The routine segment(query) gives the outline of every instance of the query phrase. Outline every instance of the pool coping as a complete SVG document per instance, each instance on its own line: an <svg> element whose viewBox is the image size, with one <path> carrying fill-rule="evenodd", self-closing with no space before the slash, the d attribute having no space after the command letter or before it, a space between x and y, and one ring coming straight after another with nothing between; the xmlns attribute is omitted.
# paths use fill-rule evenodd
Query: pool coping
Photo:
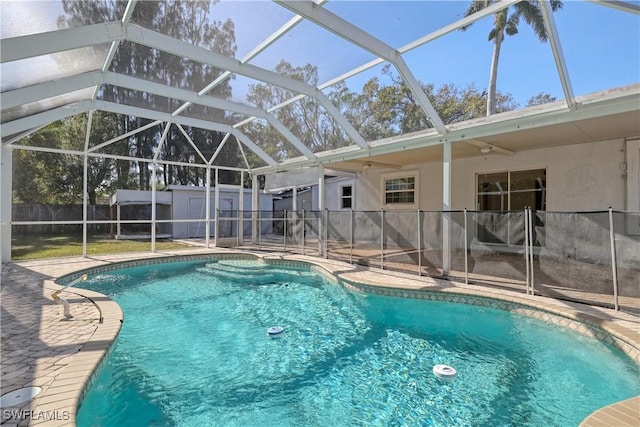
<svg viewBox="0 0 640 427"><path fill-rule="evenodd" d="M557 324L610 343L626 353L635 363L640 364L640 318L586 305L555 300L543 297L525 295L473 285L466 285L442 279L424 276L418 277L406 274L352 265L344 262L302 255L270 253L217 249L191 253L182 252L144 256L137 254L115 257L102 257L97 265L76 269L71 269L42 281L41 286L52 291L64 287L56 282L60 280L72 280L84 273L93 274L115 269L173 261L208 259L261 259L268 263L310 268L330 280L355 291L408 298L435 300L494 307ZM43 394L33 401L32 410L37 413L45 411L69 411L70 419L48 425L75 425L75 416L82 400L98 375L120 331L124 315L117 303L100 293L78 288L71 288L67 291L92 301L103 321L97 325L95 333L83 345ZM38 420L17 425L38 425ZM591 426L596 424L584 424L593 416L589 416L582 424ZM600 413L607 408L602 408L592 414Z"/></svg>

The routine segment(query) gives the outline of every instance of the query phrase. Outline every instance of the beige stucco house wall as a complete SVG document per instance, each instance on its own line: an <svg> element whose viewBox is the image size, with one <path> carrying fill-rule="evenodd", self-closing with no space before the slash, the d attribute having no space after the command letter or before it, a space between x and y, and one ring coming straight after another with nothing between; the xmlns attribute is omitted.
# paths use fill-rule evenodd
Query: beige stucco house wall
<svg viewBox="0 0 640 427"><path fill-rule="evenodd" d="M640 211L640 177L639 173L640 155L640 139L616 139L604 141L536 149L516 153L510 156L496 153L470 158L452 160L451 198L453 210L476 210L476 174L546 168L547 190L546 202L548 211L580 211L605 210L611 207L615 210ZM392 209L442 210L442 162L429 162L406 166L399 169L370 168L359 173L355 184L356 210L378 210L382 208L382 183L385 176L416 173L418 178L418 204L411 206L397 206ZM331 198L335 193L327 191L327 198Z"/></svg>

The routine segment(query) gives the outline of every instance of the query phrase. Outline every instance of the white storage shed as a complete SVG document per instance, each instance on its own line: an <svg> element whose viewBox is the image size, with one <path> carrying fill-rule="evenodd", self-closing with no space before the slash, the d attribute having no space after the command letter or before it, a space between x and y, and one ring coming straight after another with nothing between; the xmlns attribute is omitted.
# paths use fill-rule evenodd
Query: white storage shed
<svg viewBox="0 0 640 427"><path fill-rule="evenodd" d="M205 187L174 185L163 191L156 192L156 219L160 222L156 224L157 238L185 239L206 237L206 193ZM238 230L237 218L239 211L243 211L242 235L249 236L251 232L252 189L242 189L238 186L219 185L219 206L216 206L215 188L211 188L209 217L211 221L210 237L214 237L217 228L220 237L236 237ZM134 229L134 222L151 221L152 191L118 189L111 197L110 201L112 218L116 220L114 234L116 239L147 239L151 236L150 232L127 232L127 229ZM258 199L258 210L270 213L273 209L272 195L260 193ZM262 223L262 233L271 233L271 222L266 221ZM218 213L219 225L215 227L216 208L220 209ZM129 206L138 206L135 209L123 213ZM239 200L242 191L242 204ZM138 228L146 228L138 224Z"/></svg>
<svg viewBox="0 0 640 427"><path fill-rule="evenodd" d="M173 195L172 214L173 221L179 221L173 223L173 238L205 238L206 230L206 192L204 187L176 185L168 187ZM247 211L253 210L251 203L251 189L242 189L238 186L219 185L219 223L218 227L219 237L228 237L235 236L236 218L239 210L244 211L243 235L251 235L251 216ZM272 212L272 196L268 194L259 194L258 210ZM210 189L210 218L214 220L216 207L215 188ZM209 235L214 236L216 228L212 224ZM243 197L242 203L240 203L240 191L242 191ZM262 233L269 233L271 230L265 230L263 225ZM178 222L181 220L189 220L184 222ZM204 221L192 221L200 219Z"/></svg>

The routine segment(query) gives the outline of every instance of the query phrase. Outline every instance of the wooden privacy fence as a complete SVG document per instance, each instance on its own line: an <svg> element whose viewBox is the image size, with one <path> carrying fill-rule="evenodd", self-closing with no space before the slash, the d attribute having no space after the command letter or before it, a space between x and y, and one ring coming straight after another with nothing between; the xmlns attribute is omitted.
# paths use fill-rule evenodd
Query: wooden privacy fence
<svg viewBox="0 0 640 427"><path fill-rule="evenodd" d="M76 224L53 224L25 225L13 226L12 233L16 235L49 234L67 234L82 233L83 205L54 205L32 204L12 204L12 222L41 221L76 221L80 223ZM92 221L109 220L109 205L91 205L87 207L87 220ZM88 224L89 231L96 233L109 233L109 224Z"/></svg>

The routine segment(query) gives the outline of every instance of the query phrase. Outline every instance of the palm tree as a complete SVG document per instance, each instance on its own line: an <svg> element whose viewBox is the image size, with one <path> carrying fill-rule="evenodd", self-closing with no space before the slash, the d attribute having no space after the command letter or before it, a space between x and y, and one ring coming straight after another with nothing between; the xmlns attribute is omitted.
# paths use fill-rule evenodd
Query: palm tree
<svg viewBox="0 0 640 427"><path fill-rule="evenodd" d="M511 36L518 33L517 27L522 17L527 24L531 25L535 33L541 42L546 42L548 38L547 32L540 7L537 1L529 0L525 0L503 9L494 14L494 28L489 32L488 40L493 41L494 45L490 71L487 102L487 115L496 114L496 90L497 74L500 51L505 34ZM466 12L466 16L471 15L501 0L473 0ZM550 0L551 7L554 12L563 6L562 1L558 0ZM513 13L509 14L509 9L513 9ZM461 29L466 30L471 24Z"/></svg>

